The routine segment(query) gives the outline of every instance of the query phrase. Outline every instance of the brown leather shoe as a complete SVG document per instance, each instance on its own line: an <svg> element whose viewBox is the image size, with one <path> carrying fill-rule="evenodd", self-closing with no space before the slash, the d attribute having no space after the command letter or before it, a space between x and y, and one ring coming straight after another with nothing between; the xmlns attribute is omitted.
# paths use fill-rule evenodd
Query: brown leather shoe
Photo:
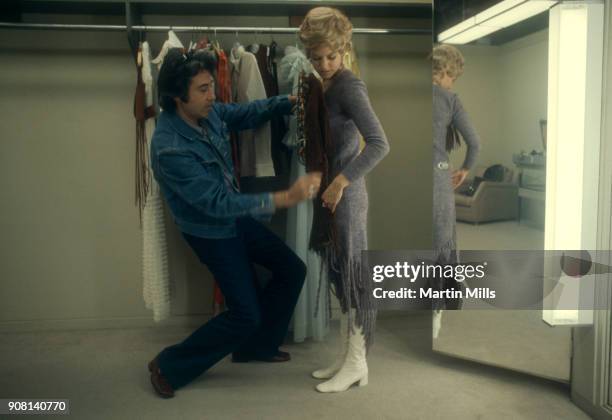
<svg viewBox="0 0 612 420"><path fill-rule="evenodd" d="M156 357L148 364L148 368L151 373L150 379L153 387L157 394L161 397L166 399L174 397L174 391L172 387L162 375L158 365L158 357Z"/></svg>
<svg viewBox="0 0 612 420"><path fill-rule="evenodd" d="M281 351L279 350L274 356L260 357L251 355L247 355L242 353L236 352L232 354L232 362L237 363L245 363L251 361L260 361L264 362L273 363L286 362L291 360L290 353Z"/></svg>

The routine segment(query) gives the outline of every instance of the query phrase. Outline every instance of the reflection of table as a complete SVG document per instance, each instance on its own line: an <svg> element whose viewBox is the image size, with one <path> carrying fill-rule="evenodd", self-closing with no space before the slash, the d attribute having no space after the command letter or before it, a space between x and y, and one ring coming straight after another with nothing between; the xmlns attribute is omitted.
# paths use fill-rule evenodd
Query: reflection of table
<svg viewBox="0 0 612 420"><path fill-rule="evenodd" d="M545 191L540 191L528 188L519 188L518 193L518 221L520 224L521 218L521 207L522 199L533 200L539 201L543 203L545 202Z"/></svg>
<svg viewBox="0 0 612 420"><path fill-rule="evenodd" d="M545 162L529 163L514 161L518 169L518 184L519 188L518 193L518 221L521 222L521 208L523 199L530 200L534 200L545 204L545 193L546 189L545 182L545 171L546 169Z"/></svg>

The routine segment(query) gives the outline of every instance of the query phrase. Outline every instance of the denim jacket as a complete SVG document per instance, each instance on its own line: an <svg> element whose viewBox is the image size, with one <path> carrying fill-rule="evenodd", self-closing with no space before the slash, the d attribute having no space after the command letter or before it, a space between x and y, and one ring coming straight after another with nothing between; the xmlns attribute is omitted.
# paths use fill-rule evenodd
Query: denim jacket
<svg viewBox="0 0 612 420"><path fill-rule="evenodd" d="M215 103L207 117L199 120L202 132L185 122L177 113L161 112L151 142L151 165L154 175L169 206L174 219L180 230L190 235L208 238L228 238L236 236L236 219L245 216L264 217L273 215L275 208L271 193L251 194L241 194L234 175L228 131L251 129L267 121L274 115L291 114L292 105L286 94L243 104Z"/></svg>

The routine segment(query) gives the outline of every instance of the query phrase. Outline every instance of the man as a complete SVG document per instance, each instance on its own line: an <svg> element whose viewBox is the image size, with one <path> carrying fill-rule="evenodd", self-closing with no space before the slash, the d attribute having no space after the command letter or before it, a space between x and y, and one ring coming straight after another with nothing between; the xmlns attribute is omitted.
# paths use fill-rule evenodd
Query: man
<svg viewBox="0 0 612 420"><path fill-rule="evenodd" d="M216 103L214 82L215 60L208 52L184 53L177 49L169 52L160 71L158 85L162 111L152 139L151 150L152 169L173 216L186 241L214 276L226 300L228 310L211 319L180 343L165 348L149 364L153 388L163 398L173 397L175 390L187 384L233 351L233 361L261 360L270 362L289 361L290 355L279 350L304 281L306 269L303 263L281 240L253 218L269 216L278 208L290 207L307 198L313 198L319 188L321 177L318 173L308 174L297 180L288 191L257 194L240 194L234 174L228 135L230 130L251 129L277 115L290 114L294 97L280 96L239 105ZM272 272L272 278L263 291L258 293L252 269L252 263L261 264Z"/></svg>

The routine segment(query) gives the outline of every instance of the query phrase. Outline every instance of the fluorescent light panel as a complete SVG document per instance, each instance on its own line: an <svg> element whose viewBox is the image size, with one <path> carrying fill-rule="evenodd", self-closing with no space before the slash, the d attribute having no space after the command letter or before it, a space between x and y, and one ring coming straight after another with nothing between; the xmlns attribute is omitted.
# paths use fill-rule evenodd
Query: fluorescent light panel
<svg viewBox="0 0 612 420"><path fill-rule="evenodd" d="M464 44L473 41L545 11L554 5L558 1L540 0L505 0L466 20L456 25L441 33L438 37L438 41L453 44Z"/></svg>
<svg viewBox="0 0 612 420"><path fill-rule="evenodd" d="M497 31L500 28L494 28L483 26L474 26L469 29L458 34L448 39L440 41L449 44L465 44L488 35L493 32Z"/></svg>
<svg viewBox="0 0 612 420"><path fill-rule="evenodd" d="M599 171L603 53L604 13L604 3L579 3L559 4L551 9L549 23L548 98L547 153L545 217L545 250L565 250L580 249L593 250L597 248L598 191L600 186ZM594 291L592 283L584 279L579 281L562 276L558 281L552 296L568 303L556 307L575 308L593 307ZM544 310L543 320L551 325L580 325L593 323L593 310ZM545 300L545 307L553 308L552 300Z"/></svg>

